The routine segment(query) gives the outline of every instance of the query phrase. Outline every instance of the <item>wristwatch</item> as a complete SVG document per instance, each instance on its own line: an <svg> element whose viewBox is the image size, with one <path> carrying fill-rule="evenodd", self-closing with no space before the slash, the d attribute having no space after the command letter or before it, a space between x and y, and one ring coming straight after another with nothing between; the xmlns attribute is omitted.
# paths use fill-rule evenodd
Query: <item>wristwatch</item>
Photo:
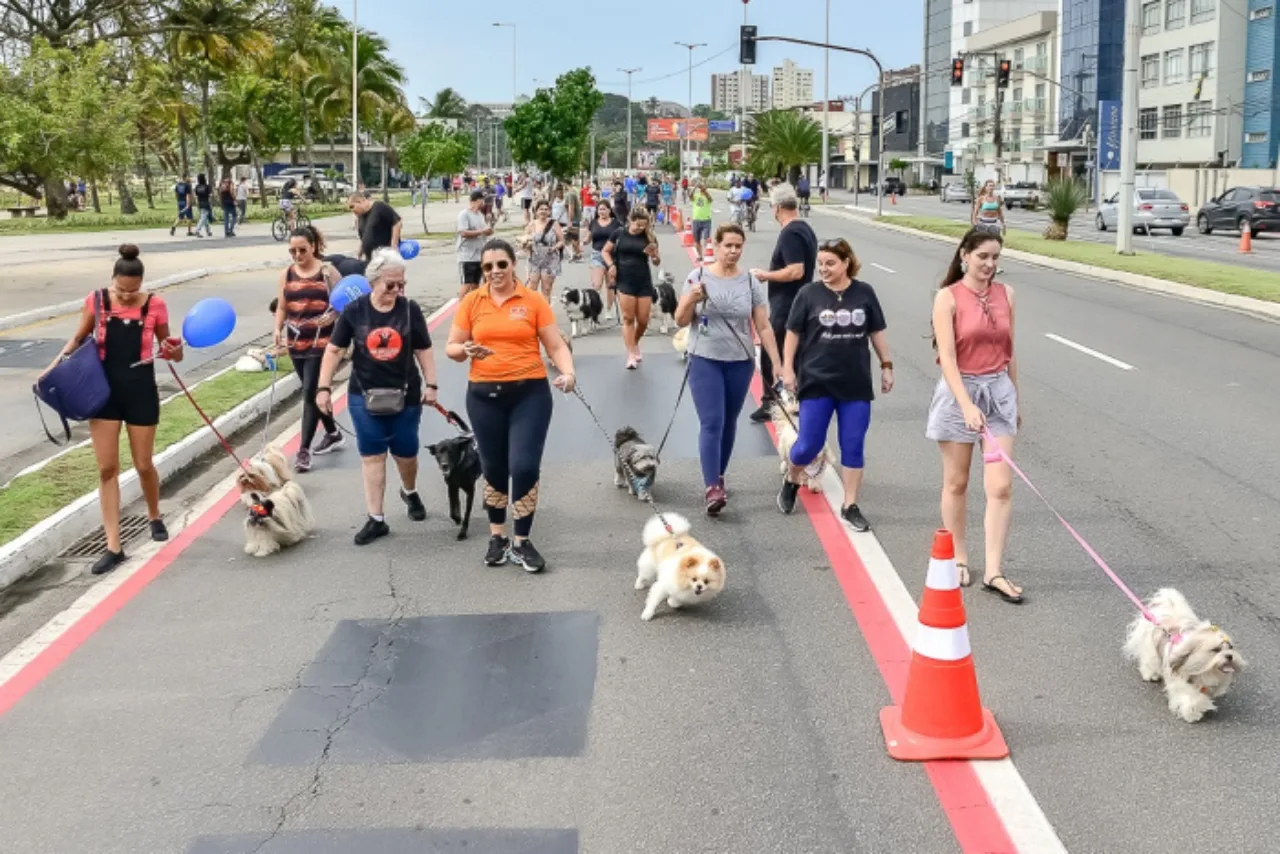
<svg viewBox="0 0 1280 854"><path fill-rule="evenodd" d="M317 387L316 393L320 393L318 392L332 393L331 387L326 386L324 387Z"/></svg>

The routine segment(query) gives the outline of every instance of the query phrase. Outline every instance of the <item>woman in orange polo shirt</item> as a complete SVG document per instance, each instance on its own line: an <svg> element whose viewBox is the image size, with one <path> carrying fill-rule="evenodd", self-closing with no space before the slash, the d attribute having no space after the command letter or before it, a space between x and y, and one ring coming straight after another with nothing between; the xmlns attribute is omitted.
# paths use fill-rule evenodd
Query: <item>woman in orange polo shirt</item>
<svg viewBox="0 0 1280 854"><path fill-rule="evenodd" d="M493 567L510 561L530 572L539 572L547 565L529 539L537 504L541 459L552 415L552 399L540 344L560 373L553 384L567 394L576 386L572 356L545 297L517 281L515 249L505 240L492 239L483 246L481 267L486 282L460 302L446 347L448 357L459 362L471 360L466 404L480 456L485 482L483 501L489 516L491 535L484 563ZM514 507L513 539L506 538L505 529L508 503Z"/></svg>

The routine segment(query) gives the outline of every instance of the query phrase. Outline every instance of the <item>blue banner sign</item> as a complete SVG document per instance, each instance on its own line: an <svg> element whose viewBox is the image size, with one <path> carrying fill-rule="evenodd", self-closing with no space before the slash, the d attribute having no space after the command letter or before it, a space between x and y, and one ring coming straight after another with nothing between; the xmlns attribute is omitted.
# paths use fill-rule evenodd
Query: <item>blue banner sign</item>
<svg viewBox="0 0 1280 854"><path fill-rule="evenodd" d="M736 127L736 120L710 120L709 125L709 129L711 133L731 133L735 131Z"/></svg>
<svg viewBox="0 0 1280 854"><path fill-rule="evenodd" d="M1098 170L1118 170L1120 166L1122 126L1122 102L1118 100L1099 101L1097 163Z"/></svg>

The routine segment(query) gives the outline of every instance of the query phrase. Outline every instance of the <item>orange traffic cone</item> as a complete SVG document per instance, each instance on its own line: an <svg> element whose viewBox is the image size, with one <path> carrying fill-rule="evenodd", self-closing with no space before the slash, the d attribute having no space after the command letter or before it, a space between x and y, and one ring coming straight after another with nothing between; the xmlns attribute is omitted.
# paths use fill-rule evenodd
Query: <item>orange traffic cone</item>
<svg viewBox="0 0 1280 854"><path fill-rule="evenodd" d="M714 263L715 259L712 241L708 240L705 245L703 260L703 264L709 264Z"/></svg>
<svg viewBox="0 0 1280 854"><path fill-rule="evenodd" d="M1252 254L1251 228L1249 223L1246 219L1242 232L1238 252L1244 254Z"/></svg>
<svg viewBox="0 0 1280 854"><path fill-rule="evenodd" d="M694 246L694 238L691 227L691 222L683 217L683 213L673 206L677 223L677 230L680 230L680 224L683 223L683 231L681 231L681 238L682 246L686 247L690 247Z"/></svg>
<svg viewBox="0 0 1280 854"><path fill-rule="evenodd" d="M1009 756L1009 749L990 711L981 706L951 534L944 529L935 533L923 600L920 606L906 693L902 706L885 707L879 716L890 756L901 761L924 761L948 759L1000 759Z"/></svg>

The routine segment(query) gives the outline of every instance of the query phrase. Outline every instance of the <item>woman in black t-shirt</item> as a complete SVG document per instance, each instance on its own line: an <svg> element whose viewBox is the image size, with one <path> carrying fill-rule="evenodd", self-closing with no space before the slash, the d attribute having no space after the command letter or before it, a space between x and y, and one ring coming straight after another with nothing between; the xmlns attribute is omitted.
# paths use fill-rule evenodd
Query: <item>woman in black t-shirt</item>
<svg viewBox="0 0 1280 854"><path fill-rule="evenodd" d="M627 353L626 369L635 370L643 358L640 348L640 341L648 326L654 290L650 266L658 266L661 262L657 240L651 229L651 221L644 208L636 208L631 213L627 228L617 230L603 248L602 255L606 264L616 272L616 287L622 315L623 335Z"/></svg>
<svg viewBox="0 0 1280 854"><path fill-rule="evenodd" d="M608 284L605 295L606 309L612 314L614 298L613 272L605 261L603 255L603 249L613 235L620 227L619 221L614 218L612 209L607 201L601 201L596 208L596 217L590 224L589 228L591 248L589 259L592 286L598 293Z"/></svg>
<svg viewBox="0 0 1280 854"><path fill-rule="evenodd" d="M791 467L777 499L783 513L792 513L804 470L823 450L832 414L839 414L838 432L844 490L841 517L859 532L870 528L856 501L863 474L865 441L874 397L869 349L873 346L881 366L880 391L891 392L894 380L885 331L886 323L876 294L869 284L855 279L860 265L847 241L838 238L821 244L817 257L818 280L803 287L796 296L788 318L782 377L785 386L800 399L798 436L790 452Z"/></svg>

